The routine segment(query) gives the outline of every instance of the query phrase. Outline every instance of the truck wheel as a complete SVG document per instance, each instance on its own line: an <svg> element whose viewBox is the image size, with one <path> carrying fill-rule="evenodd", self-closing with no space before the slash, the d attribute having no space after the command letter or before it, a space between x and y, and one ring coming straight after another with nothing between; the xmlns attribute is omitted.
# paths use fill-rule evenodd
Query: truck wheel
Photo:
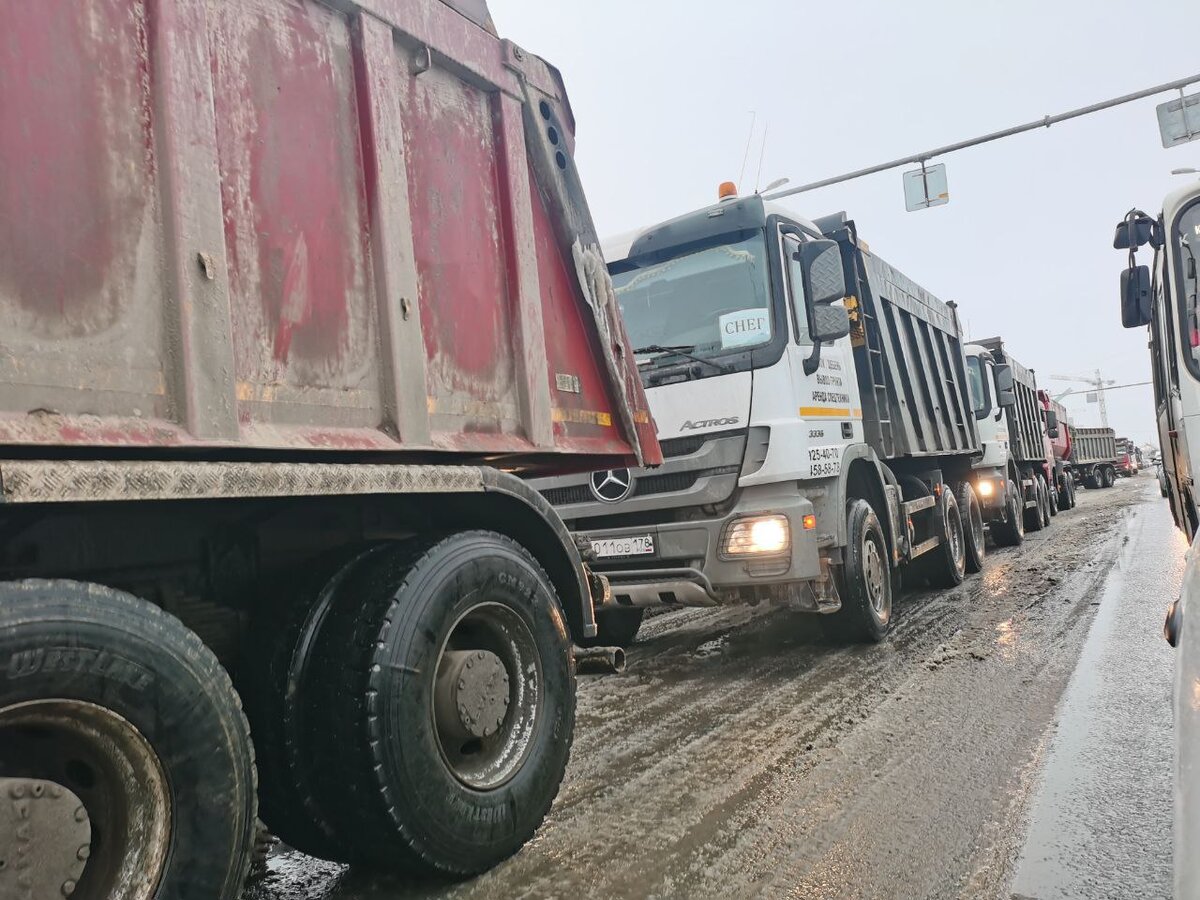
<svg viewBox="0 0 1200 900"><path fill-rule="evenodd" d="M821 616L819 620L828 636L838 641L880 642L891 627L893 588L886 539L878 518L869 504L861 499L852 499L847 505L848 541L839 587L843 604L838 612Z"/></svg>
<svg viewBox="0 0 1200 900"><path fill-rule="evenodd" d="M598 610L596 616L598 632L597 636L580 642L581 647L599 647L614 646L626 648L633 644L644 619L645 610L641 608L616 608Z"/></svg>
<svg viewBox="0 0 1200 900"><path fill-rule="evenodd" d="M956 497L960 515L963 521L963 530L965 542L965 572L976 573L982 571L986 548L986 541L980 505L970 481L963 481L959 486Z"/></svg>
<svg viewBox="0 0 1200 900"><path fill-rule="evenodd" d="M355 861L372 867L462 878L488 870L517 851L535 832L549 810L565 771L574 724L575 688L567 630L550 580L530 554L513 540L489 531L470 531L434 540L416 539L371 557L338 586L312 657L309 721L318 758L331 762L312 774L317 801Z"/></svg>
<svg viewBox="0 0 1200 900"><path fill-rule="evenodd" d="M350 858L315 802L309 773L315 765L307 739L306 704L299 701L307 695L307 670L313 644L328 613L331 598L352 569L383 544L373 548L356 547L337 551L297 570L279 585L270 600L259 608L252 619L242 657L238 686L245 703L258 758L260 816L274 835L293 848L322 859L347 862Z"/></svg>
<svg viewBox="0 0 1200 900"><path fill-rule="evenodd" d="M1056 517L1059 511L1060 505L1059 490L1057 480L1052 478L1046 482L1047 492L1046 490L1048 511L1050 517Z"/></svg>
<svg viewBox="0 0 1200 900"><path fill-rule="evenodd" d="M1075 489L1073 478L1068 474L1062 477L1061 482L1060 497L1061 501L1060 510L1069 510L1074 509L1076 504Z"/></svg>
<svg viewBox="0 0 1200 900"><path fill-rule="evenodd" d="M1116 483L1117 478L1115 470L1109 467L1105 467L1103 474L1104 481L1101 487L1108 488L1113 487Z"/></svg>
<svg viewBox="0 0 1200 900"><path fill-rule="evenodd" d="M256 823L254 752L240 702L224 669L196 635L158 608L130 595L94 584L40 580L0 584L0 656L9 666L0 691L0 777L41 780L11 789L28 790L45 831L70 842L41 839L17 852L0 833L0 860L17 861L17 853L34 852L28 876L60 879L51 893L95 900L231 900L239 896L251 862ZM63 877L61 859L77 860L83 854L82 876ZM74 797L81 801L88 827L81 838Z"/></svg>
<svg viewBox="0 0 1200 900"><path fill-rule="evenodd" d="M942 543L928 554L931 568L929 572L931 582L942 587L952 588L960 584L964 578L966 559L964 528L960 509L953 493L948 486L943 484L938 499L938 507L941 519Z"/></svg>
<svg viewBox="0 0 1200 900"><path fill-rule="evenodd" d="M990 530L994 541L1000 546L1018 546L1023 542L1025 534L1024 527L1024 510L1019 487L1011 479L1006 481L1005 519L991 523Z"/></svg>
<svg viewBox="0 0 1200 900"><path fill-rule="evenodd" d="M1025 532L1034 532L1042 530L1044 526L1045 492L1044 483L1040 478L1034 478L1034 494L1035 506L1031 508L1025 508L1024 517Z"/></svg>

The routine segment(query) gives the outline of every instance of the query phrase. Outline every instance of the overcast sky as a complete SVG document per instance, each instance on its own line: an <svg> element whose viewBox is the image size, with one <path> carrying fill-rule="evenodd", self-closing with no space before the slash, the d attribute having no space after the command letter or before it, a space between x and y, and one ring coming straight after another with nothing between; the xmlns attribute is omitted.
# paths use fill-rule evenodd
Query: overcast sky
<svg viewBox="0 0 1200 900"><path fill-rule="evenodd" d="M742 190L753 191L763 129L768 129L761 184L786 176L798 185L1199 73L1200 1L1041 0L818 3L797 0L710 2L675 0L489 0L500 33L555 63L563 72L578 125L577 158L601 236L641 227L715 201L718 182L739 178L754 111L758 125ZM1150 379L1145 331L1120 328L1117 281L1125 259L1111 247L1114 224L1134 205L1156 214L1164 194L1190 176L1171 176L1171 168L1200 166L1200 142L1162 150L1154 112L1164 95L947 156L951 202L946 206L907 214L899 169L788 199L789 207L809 218L845 209L873 250L944 300L956 300L968 334L977 338L1003 335L1013 353L1054 393L1082 386L1048 378L1096 371L1123 384ZM1109 420L1120 434L1157 445L1151 389L1145 386L1108 394ZM1098 410L1081 396L1065 400L1079 424L1099 424Z"/></svg>

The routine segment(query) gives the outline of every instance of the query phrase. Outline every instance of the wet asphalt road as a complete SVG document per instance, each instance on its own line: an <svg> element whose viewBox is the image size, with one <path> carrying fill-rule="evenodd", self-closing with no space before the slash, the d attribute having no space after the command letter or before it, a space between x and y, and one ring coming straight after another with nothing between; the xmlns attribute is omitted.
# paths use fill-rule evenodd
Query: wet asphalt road
<svg viewBox="0 0 1200 900"><path fill-rule="evenodd" d="M1161 619L1183 555L1152 478L1138 478L1106 491L1080 491L1080 505L1019 547L990 553L984 572L951 591L907 593L897 606L895 632L878 647L838 647L823 640L810 617L782 607L679 610L648 620L623 675L581 677L575 742L568 774L553 810L535 840L499 869L463 885L412 883L352 872L291 853L273 858L270 877L247 893L247 900L390 900L394 898L619 897L975 898L1156 897L1169 880L1169 727L1170 655L1159 651ZM1123 840L1127 857L1090 865ZM1135 665L1123 650L1122 635L1139 647ZM1144 707L1142 719L1123 718L1131 707Z"/></svg>

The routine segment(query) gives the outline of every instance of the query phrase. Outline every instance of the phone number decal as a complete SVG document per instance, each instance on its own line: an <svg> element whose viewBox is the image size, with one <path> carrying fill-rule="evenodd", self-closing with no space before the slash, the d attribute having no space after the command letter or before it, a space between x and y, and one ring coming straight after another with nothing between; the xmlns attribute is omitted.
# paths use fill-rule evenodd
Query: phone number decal
<svg viewBox="0 0 1200 900"><path fill-rule="evenodd" d="M835 476L840 474L841 461L843 446L814 447L808 450L808 458L810 469L810 477L814 478Z"/></svg>

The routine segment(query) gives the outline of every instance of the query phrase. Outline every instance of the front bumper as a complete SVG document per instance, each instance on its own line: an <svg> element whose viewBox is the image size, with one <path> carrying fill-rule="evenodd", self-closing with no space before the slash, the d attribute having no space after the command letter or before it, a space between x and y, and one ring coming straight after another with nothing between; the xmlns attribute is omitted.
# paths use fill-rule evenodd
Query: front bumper
<svg viewBox="0 0 1200 900"><path fill-rule="evenodd" d="M614 604L625 606L656 606L667 605L708 606L732 599L751 598L758 589L811 581L821 576L818 529L804 527L804 519L814 515L813 503L797 494L793 483L745 489L729 514L714 518L587 531L586 538L597 541L650 535L654 541L654 554L596 559L590 566L609 580ZM721 552L727 528L738 519L763 515L782 515L788 519L791 541L790 550L777 555L728 559Z"/></svg>
<svg viewBox="0 0 1200 900"><path fill-rule="evenodd" d="M1007 479L1002 468L979 468L973 472L971 480L977 497L979 501L983 517L986 521L1003 515L1005 510L1005 491Z"/></svg>

